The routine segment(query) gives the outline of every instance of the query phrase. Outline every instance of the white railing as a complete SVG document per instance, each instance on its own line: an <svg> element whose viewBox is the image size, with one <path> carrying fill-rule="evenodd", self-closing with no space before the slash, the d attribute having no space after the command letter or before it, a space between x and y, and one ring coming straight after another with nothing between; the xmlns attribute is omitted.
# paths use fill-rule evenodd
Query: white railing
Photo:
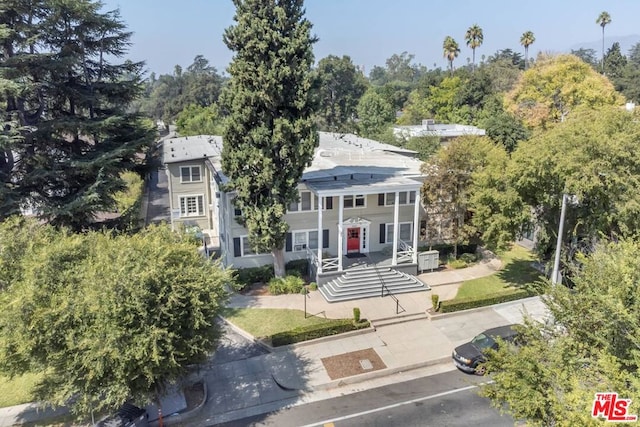
<svg viewBox="0 0 640 427"><path fill-rule="evenodd" d="M398 249L397 256L397 264L404 263L408 263L413 262L413 257L414 251L413 247L402 240L399 239Z"/></svg>
<svg viewBox="0 0 640 427"><path fill-rule="evenodd" d="M338 270L339 266L339 258L335 257L336 258L322 258L322 271L325 272L325 271ZM319 264L319 259L318 259L316 251L308 248L306 250L308 257L311 261L313 265L317 268Z"/></svg>
<svg viewBox="0 0 640 427"><path fill-rule="evenodd" d="M323 257L322 264L322 269L323 273L325 271L338 270L339 266L339 258L335 257L337 258L330 258L324 259Z"/></svg>
<svg viewBox="0 0 640 427"><path fill-rule="evenodd" d="M317 255L314 250L312 250L307 247L306 250L308 257L311 261L312 265L316 267L318 266L318 260Z"/></svg>

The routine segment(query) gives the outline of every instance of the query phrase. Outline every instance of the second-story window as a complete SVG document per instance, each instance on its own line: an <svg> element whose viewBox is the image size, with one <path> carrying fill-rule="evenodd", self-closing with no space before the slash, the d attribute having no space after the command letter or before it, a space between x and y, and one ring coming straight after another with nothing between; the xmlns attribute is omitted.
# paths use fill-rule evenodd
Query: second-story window
<svg viewBox="0 0 640 427"><path fill-rule="evenodd" d="M180 166L181 178L181 183L198 182L202 182L201 171L200 166Z"/></svg>
<svg viewBox="0 0 640 427"><path fill-rule="evenodd" d="M366 207L366 200L364 195L345 195L344 198L344 208L365 207Z"/></svg>
<svg viewBox="0 0 640 427"><path fill-rule="evenodd" d="M289 206L288 212L296 212L317 210L317 201L314 202L315 196L309 191L300 191L299 198L299 202L292 202Z"/></svg>

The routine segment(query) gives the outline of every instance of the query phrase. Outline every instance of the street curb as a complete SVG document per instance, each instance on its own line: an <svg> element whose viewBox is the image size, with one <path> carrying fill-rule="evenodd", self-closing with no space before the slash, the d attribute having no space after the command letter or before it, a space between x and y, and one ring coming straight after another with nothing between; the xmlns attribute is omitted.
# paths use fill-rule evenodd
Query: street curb
<svg viewBox="0 0 640 427"><path fill-rule="evenodd" d="M235 325L223 317L219 315L217 317L237 333L242 336L246 339L252 342L261 347L266 351L270 353L274 353L274 348L240 328Z"/></svg>
<svg viewBox="0 0 640 427"><path fill-rule="evenodd" d="M162 417L163 425L169 426L178 424L187 421L191 419L200 413L208 400L208 388L207 384L204 380L200 380L203 385L203 398L199 405L189 411L180 413L166 417ZM157 421L150 422L148 426L156 427L161 424Z"/></svg>

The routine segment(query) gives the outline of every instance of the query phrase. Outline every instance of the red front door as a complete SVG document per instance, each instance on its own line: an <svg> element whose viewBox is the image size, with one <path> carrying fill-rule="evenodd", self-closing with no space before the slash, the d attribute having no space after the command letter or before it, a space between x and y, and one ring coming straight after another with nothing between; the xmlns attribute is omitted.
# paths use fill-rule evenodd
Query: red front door
<svg viewBox="0 0 640 427"><path fill-rule="evenodd" d="M347 253L352 252L360 252L360 228L349 228L345 231L347 231Z"/></svg>

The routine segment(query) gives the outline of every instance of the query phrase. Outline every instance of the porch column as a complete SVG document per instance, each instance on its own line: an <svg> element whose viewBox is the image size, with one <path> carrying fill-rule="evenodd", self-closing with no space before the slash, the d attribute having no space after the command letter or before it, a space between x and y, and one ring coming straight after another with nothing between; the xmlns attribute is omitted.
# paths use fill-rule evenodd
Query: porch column
<svg viewBox="0 0 640 427"><path fill-rule="evenodd" d="M318 237L318 243L317 254L318 262L317 273L322 273L322 257L323 241L322 222L323 202L323 198L321 195L318 202L318 231L317 229Z"/></svg>
<svg viewBox="0 0 640 427"><path fill-rule="evenodd" d="M414 206L414 214L413 237L413 251L412 258L413 256L412 262L417 264L418 260L418 240L420 228L419 220L420 220L419 212L420 204L420 200L419 198L420 192L416 191Z"/></svg>
<svg viewBox="0 0 640 427"><path fill-rule="evenodd" d="M393 237L393 249L392 262L392 266L397 266L397 257L399 234L399 193L397 190L395 193L394 214Z"/></svg>
<svg viewBox="0 0 640 427"><path fill-rule="evenodd" d="M338 271L343 271L343 216L344 200L344 196L340 194L339 199L339 205L338 210L339 214L338 225Z"/></svg>

